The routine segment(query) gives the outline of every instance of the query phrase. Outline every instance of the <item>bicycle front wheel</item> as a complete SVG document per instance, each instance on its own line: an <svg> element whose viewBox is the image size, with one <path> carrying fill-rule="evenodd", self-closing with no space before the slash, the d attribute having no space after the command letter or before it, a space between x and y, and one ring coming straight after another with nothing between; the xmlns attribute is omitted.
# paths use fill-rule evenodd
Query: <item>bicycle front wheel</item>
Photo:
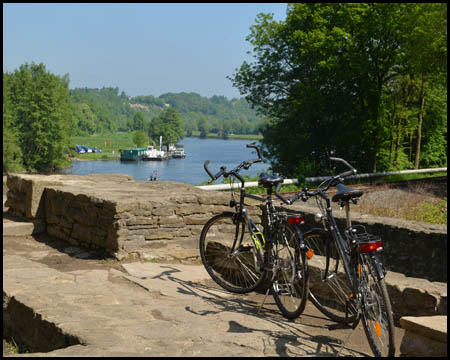
<svg viewBox="0 0 450 360"><path fill-rule="evenodd" d="M355 302L351 301L352 295L351 287L344 270L342 260L338 253L334 239L328 233L322 232L312 232L304 235L304 239L308 250L311 250L312 257L308 261L308 265L310 281L309 288L309 297L314 305L325 315L331 319L338 322L351 322L355 320L358 312L357 306Z"/></svg>
<svg viewBox="0 0 450 360"><path fill-rule="evenodd" d="M246 224L242 220L238 220L232 212L225 212L211 218L205 225L201 233L199 247L203 264L211 277L215 282L228 291L236 293L245 293L256 290L265 280L265 273L258 257L256 251L254 244L246 228Z"/></svg>
<svg viewBox="0 0 450 360"><path fill-rule="evenodd" d="M375 262L375 255L361 254L358 271L359 277L359 287L362 297L362 316L363 326L371 348L375 356L382 357L393 357L395 353L394 336L394 327L392 309L384 278L380 279L377 274Z"/></svg>
<svg viewBox="0 0 450 360"><path fill-rule="evenodd" d="M272 240L272 247L271 251L272 257L271 262L273 267L272 292L275 301L283 316L289 319L294 319L301 315L305 307L308 294L308 278L307 267L305 261L305 255L301 253L299 240L295 231L292 227L282 223Z"/></svg>

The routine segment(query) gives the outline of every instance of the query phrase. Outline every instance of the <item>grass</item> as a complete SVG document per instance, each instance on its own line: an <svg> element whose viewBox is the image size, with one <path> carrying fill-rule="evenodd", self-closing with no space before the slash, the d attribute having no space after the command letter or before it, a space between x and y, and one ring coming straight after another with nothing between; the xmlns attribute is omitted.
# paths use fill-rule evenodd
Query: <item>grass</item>
<svg viewBox="0 0 450 360"><path fill-rule="evenodd" d="M400 218L408 220L426 222L434 224L447 224L447 197L434 195L430 184L414 184L405 189L393 189L386 185L375 191L370 192L364 195L361 199L358 206L355 210L361 213L371 214L377 216Z"/></svg>
<svg viewBox="0 0 450 360"><path fill-rule="evenodd" d="M230 136L229 134L229 139L235 139L254 140L260 140L262 139L262 135L247 134L231 134ZM207 138L219 138L217 133L208 133ZM200 132L198 131L193 131L192 134L193 137L198 137L200 136Z"/></svg>
<svg viewBox="0 0 450 360"><path fill-rule="evenodd" d="M29 352L27 348L25 347L21 347L16 343L14 339L9 332L7 328L3 327L3 356L14 355L16 355L20 353L25 353Z"/></svg>
<svg viewBox="0 0 450 360"><path fill-rule="evenodd" d="M76 157L89 160L109 160L118 159L120 156L119 149L125 149L135 147L135 145L132 140L132 133L112 133L110 134L105 134L82 136L73 136L71 139L73 144L77 144L90 147L94 147L102 149L103 153L92 153L76 154Z"/></svg>
<svg viewBox="0 0 450 360"><path fill-rule="evenodd" d="M428 173L406 174L400 174L387 176L383 176L374 178L356 179L350 179L346 180L346 184L372 184L393 182L397 182L409 180L422 179L438 177L447 176L447 172L442 172Z"/></svg>

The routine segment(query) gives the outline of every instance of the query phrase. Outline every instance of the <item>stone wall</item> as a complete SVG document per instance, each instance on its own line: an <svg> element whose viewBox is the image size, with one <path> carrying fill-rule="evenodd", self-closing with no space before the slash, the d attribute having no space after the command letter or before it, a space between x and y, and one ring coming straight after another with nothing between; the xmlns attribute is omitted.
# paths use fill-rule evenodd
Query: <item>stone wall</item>
<svg viewBox="0 0 450 360"><path fill-rule="evenodd" d="M401 326L406 330L400 347L401 357L447 357L447 316L432 316L428 317L404 317L400 320Z"/></svg>
<svg viewBox="0 0 450 360"><path fill-rule="evenodd" d="M187 244L198 248L199 237L204 224L214 215L229 209L230 194L221 192L210 192L198 189L190 185L173 182L151 182L135 181L128 175L103 175L97 174L87 176L65 175L40 176L36 175L9 176L8 181L9 192L6 204L15 215L33 215L45 218L47 234L76 245L92 248L101 248L119 258L168 242L172 243ZM33 213L27 210L29 206L22 206L23 200L29 198L31 194L38 194L32 183L36 184L42 199ZM246 203L250 216L260 224L259 201L248 199Z"/></svg>

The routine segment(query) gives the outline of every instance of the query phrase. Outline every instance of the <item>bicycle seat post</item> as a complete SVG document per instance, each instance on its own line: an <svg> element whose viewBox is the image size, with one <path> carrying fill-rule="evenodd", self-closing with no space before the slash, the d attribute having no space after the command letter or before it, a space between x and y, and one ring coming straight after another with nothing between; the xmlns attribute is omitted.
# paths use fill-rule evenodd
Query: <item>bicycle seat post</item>
<svg viewBox="0 0 450 360"><path fill-rule="evenodd" d="M349 200L346 200L344 204L346 214L346 218L347 228L350 228L351 226L351 222L350 207Z"/></svg>

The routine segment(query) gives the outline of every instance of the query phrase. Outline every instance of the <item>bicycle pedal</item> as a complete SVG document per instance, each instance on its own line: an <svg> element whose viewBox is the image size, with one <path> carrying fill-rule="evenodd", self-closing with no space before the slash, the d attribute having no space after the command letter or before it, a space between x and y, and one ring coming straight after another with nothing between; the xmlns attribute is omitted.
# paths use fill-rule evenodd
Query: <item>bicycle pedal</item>
<svg viewBox="0 0 450 360"><path fill-rule="evenodd" d="M338 324L334 324L328 325L328 329L329 331L343 329L352 329L352 326L349 325L345 323L336 323Z"/></svg>

